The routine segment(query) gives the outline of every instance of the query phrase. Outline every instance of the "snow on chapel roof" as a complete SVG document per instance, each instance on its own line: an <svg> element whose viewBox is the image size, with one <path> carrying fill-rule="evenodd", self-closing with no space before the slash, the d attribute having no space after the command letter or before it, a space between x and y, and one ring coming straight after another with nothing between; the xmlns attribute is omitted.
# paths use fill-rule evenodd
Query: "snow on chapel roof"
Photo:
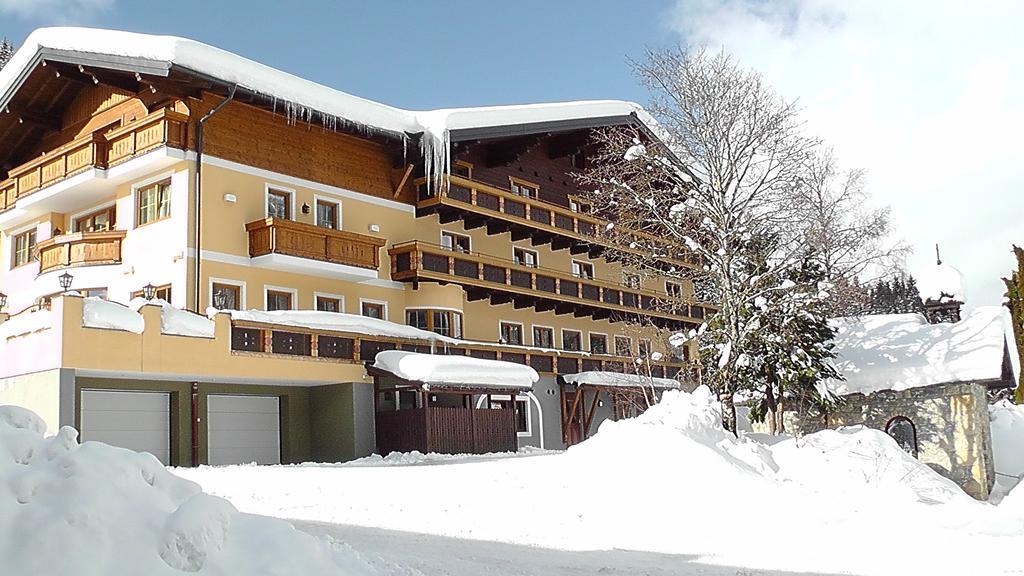
<svg viewBox="0 0 1024 576"><path fill-rule="evenodd" d="M958 323L929 324L921 314L872 315L831 320L838 332L835 341L837 355L836 365L847 380L825 382L828 391L839 396L856 393L868 394L883 390L901 390L937 384L970 381L994 380L1001 378L1006 338L1006 310L997 306L978 307Z"/></svg>
<svg viewBox="0 0 1024 576"><path fill-rule="evenodd" d="M958 269L945 263L939 263L923 270L918 279L918 288L922 299L926 301L945 302L954 300L962 303L966 301L966 295L964 277Z"/></svg>
<svg viewBox="0 0 1024 576"><path fill-rule="evenodd" d="M571 120L634 116L654 134L664 134L656 122L639 104L624 101L606 100L415 111L401 109L352 95L293 75L207 44L184 38L88 28L56 27L36 29L31 34L0 73L0 105L4 104L42 56L57 58L69 55L92 58L100 68L111 59L128 59L145 62L149 73L166 74L171 65L202 75L220 80L280 101L280 107L290 115L306 119L312 111L397 135L424 133L421 144L428 166L428 174L447 171L451 131L528 124L540 124Z"/></svg>
<svg viewBox="0 0 1024 576"><path fill-rule="evenodd" d="M474 388L519 389L530 390L539 379L538 373L531 367L510 362L461 356L434 355L395 350L381 351L376 355L374 367L406 380L432 385Z"/></svg>

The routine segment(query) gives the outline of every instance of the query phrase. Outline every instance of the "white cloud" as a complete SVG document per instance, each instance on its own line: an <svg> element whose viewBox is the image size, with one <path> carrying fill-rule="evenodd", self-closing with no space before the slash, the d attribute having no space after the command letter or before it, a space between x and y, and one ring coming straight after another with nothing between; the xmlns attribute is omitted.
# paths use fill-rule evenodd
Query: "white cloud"
<svg viewBox="0 0 1024 576"><path fill-rule="evenodd" d="M687 43L721 47L764 75L786 98L798 98L805 110L809 130L831 142L845 165L869 170L869 185L877 202L891 205L898 230L916 249L908 264L911 273L933 263L935 242L941 245L943 260L959 268L966 275L971 305L999 304L1004 289L998 278L1008 274L1013 264L1009 245L1024 243L1024 43L1020 39L1019 23L1024 20L1024 3L984 1L958 3L929 0L787 0L771 3L760 0L680 0L672 12L673 25Z"/></svg>
<svg viewBox="0 0 1024 576"><path fill-rule="evenodd" d="M37 19L60 23L66 23L77 20L87 20L96 12L108 9L113 6L115 0L0 0L0 14L10 15L24 19Z"/></svg>

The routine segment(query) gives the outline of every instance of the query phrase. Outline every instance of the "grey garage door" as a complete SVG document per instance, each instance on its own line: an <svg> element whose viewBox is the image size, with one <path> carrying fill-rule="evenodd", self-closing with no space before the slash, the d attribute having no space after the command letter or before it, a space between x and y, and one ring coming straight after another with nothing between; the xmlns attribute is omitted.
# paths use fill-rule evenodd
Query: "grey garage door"
<svg viewBox="0 0 1024 576"><path fill-rule="evenodd" d="M279 398L270 396L224 395L209 395L207 399L208 458L210 465L221 465L247 463L280 464L280 419Z"/></svg>
<svg viewBox="0 0 1024 576"><path fill-rule="evenodd" d="M166 465L170 460L170 393L152 392L105 390L81 390L80 433L83 441L97 441L137 451L151 453Z"/></svg>

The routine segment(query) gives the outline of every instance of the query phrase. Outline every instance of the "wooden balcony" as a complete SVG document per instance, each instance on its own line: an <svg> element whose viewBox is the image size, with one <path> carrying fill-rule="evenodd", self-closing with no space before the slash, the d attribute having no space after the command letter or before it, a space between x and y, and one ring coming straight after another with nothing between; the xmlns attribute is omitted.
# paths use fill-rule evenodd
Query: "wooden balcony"
<svg viewBox="0 0 1024 576"><path fill-rule="evenodd" d="M530 238L533 245L550 244L554 250L569 249L573 255L586 253L591 257L601 257L613 243L601 235L608 227L608 221L558 205L538 199L519 196L509 191L462 177L451 175L447 186L437 194L428 194L425 178L418 180L419 198L417 204L417 215L437 213L442 224L463 219L466 229L485 227L488 234L510 232L514 241ZM696 256L681 249L675 257L658 258L667 266L698 268L699 260ZM663 240L639 231L629 232L637 244L664 245ZM639 250L636 254L647 255Z"/></svg>
<svg viewBox="0 0 1024 576"><path fill-rule="evenodd" d="M249 254L253 258L270 254L278 254L375 270L379 268L380 262L379 249L386 244L386 239L351 232L335 230L289 220L267 218L248 223L246 227L249 239Z"/></svg>
<svg viewBox="0 0 1024 576"><path fill-rule="evenodd" d="M67 268L86 266L120 264L122 260L122 245L126 232L119 230L96 232L81 232L53 237L37 244L36 249L40 265L40 273Z"/></svg>
<svg viewBox="0 0 1024 576"><path fill-rule="evenodd" d="M106 133L96 132L85 135L38 158L9 170L7 179L0 183L0 212L10 209L19 200L49 186L93 168L106 169L162 146L184 149L186 142L187 116L169 109L162 109L143 118Z"/></svg>
<svg viewBox="0 0 1024 576"><path fill-rule="evenodd" d="M511 261L472 253L456 252L437 245L414 241L393 246L390 250L392 279L398 281L455 283L464 286L469 301L487 299L493 304L513 303L516 308L534 307L538 312L553 310L557 314L573 313L577 317L589 316L595 319L625 320L631 317L644 316L658 326L672 328L697 327L712 310L710 306L673 299L664 294L630 287L602 280L579 278L561 271L518 265Z"/></svg>

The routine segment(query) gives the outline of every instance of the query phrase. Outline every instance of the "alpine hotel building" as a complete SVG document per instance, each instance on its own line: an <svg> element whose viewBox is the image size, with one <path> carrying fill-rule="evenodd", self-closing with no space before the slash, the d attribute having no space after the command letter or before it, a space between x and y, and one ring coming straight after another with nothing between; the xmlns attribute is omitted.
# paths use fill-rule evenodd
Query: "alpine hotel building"
<svg viewBox="0 0 1024 576"><path fill-rule="evenodd" d="M691 283L637 276L616 262L599 235L606 225L577 194L572 174L586 167L593 129L631 123L655 138L650 118L635 104L610 101L410 112L354 97L196 42L181 39L85 29L43 29L33 34L0 74L0 401L32 408L46 420L51 434L63 425L78 427L81 437L151 452L167 465L340 461L394 449L477 452L527 445L560 449L595 432L600 420L630 415L638 397L685 380L691 349L667 350L665 333L697 326L711 308L693 300ZM464 356L531 366L540 376L531 389L433 385L392 377L371 365L382 349ZM638 365L649 378L617 384L578 375L636 373ZM664 264L685 269L695 262L680 257Z"/></svg>

